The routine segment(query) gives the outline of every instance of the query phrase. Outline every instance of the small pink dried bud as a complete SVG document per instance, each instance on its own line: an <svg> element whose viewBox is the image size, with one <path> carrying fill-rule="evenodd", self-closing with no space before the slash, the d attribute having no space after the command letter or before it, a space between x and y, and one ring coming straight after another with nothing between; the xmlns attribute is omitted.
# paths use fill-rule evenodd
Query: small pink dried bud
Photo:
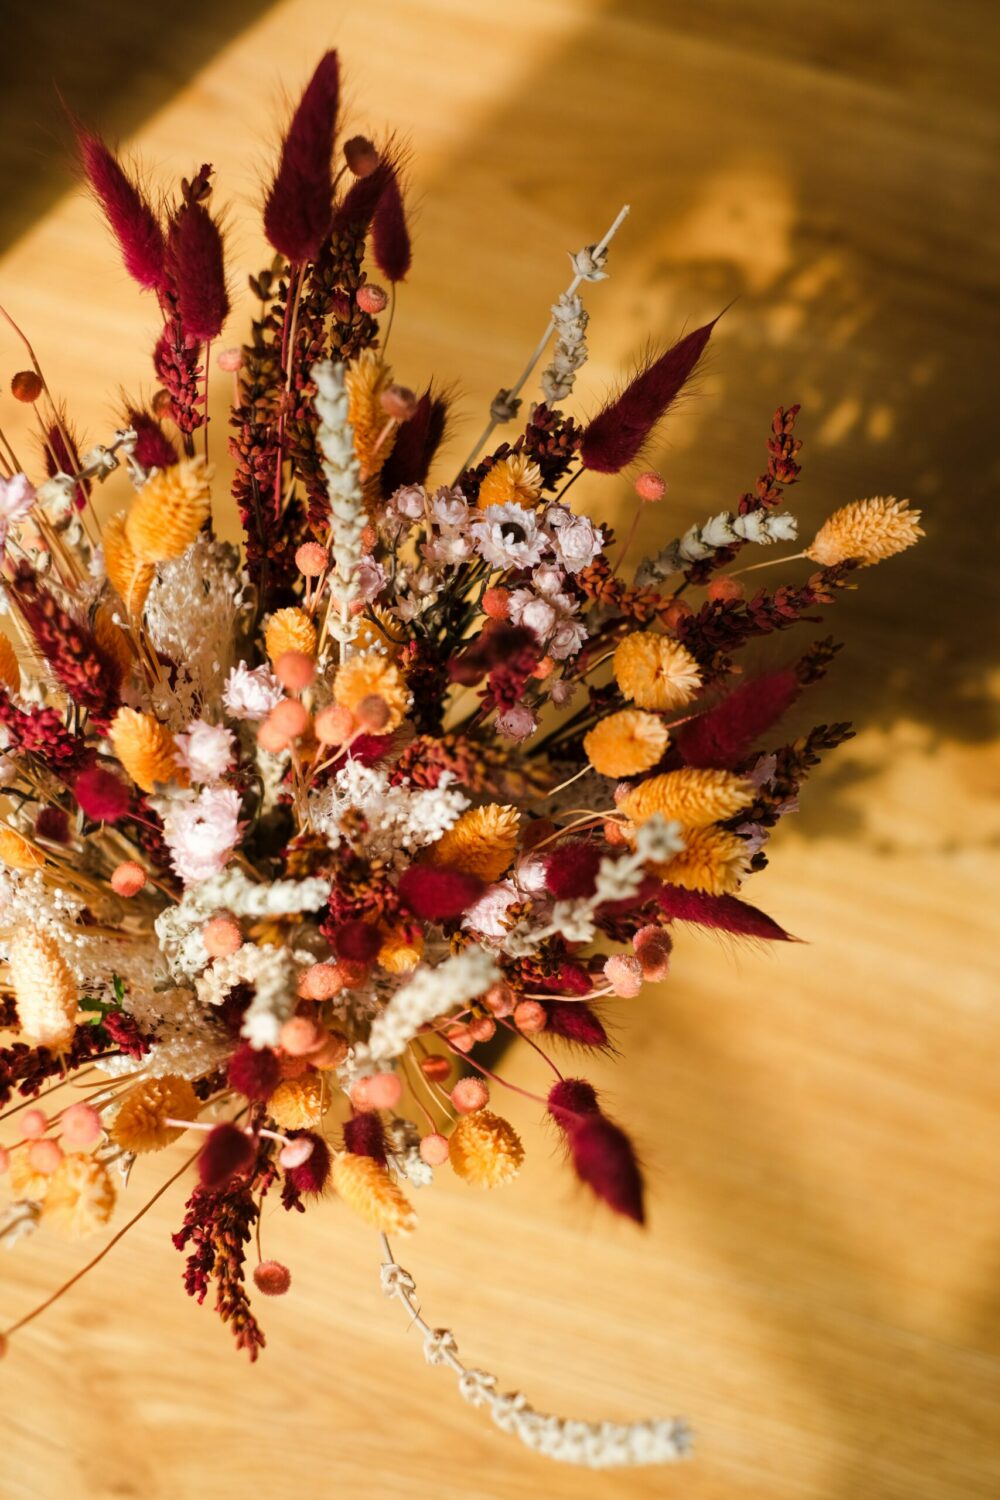
<svg viewBox="0 0 1000 1500"><path fill-rule="evenodd" d="M379 399L381 408L386 415L400 422L408 420L416 413L419 399L411 389L397 384L391 384L381 395Z"/></svg>
<svg viewBox="0 0 1000 1500"><path fill-rule="evenodd" d="M309 1060L313 1067L320 1070L327 1070L338 1067L346 1058L350 1049L346 1038L336 1031L328 1032L317 1050L309 1055Z"/></svg>
<svg viewBox="0 0 1000 1500"><path fill-rule="evenodd" d="M347 140L343 146L343 152L348 168L355 177L362 178L370 176L379 164L379 153L371 141L359 135Z"/></svg>
<svg viewBox="0 0 1000 1500"><path fill-rule="evenodd" d="M496 1024L492 1017L484 1017L480 1016L472 1019L468 1024L469 1032L477 1043L490 1041L496 1033Z"/></svg>
<svg viewBox="0 0 1000 1500"><path fill-rule="evenodd" d="M304 999L322 1001L332 999L344 986L344 976L338 964L329 961L312 965L300 974L297 987L299 996Z"/></svg>
<svg viewBox="0 0 1000 1500"><path fill-rule="evenodd" d="M420 1141L418 1151L421 1159L429 1166L441 1166L448 1160L449 1152L449 1142L444 1135L436 1133L425 1135Z"/></svg>
<svg viewBox="0 0 1000 1500"><path fill-rule="evenodd" d="M377 735L384 731L390 719L390 710L384 699L378 694L365 695L356 706L355 713L358 724L368 732Z"/></svg>
<svg viewBox="0 0 1000 1500"><path fill-rule="evenodd" d="M463 1053L469 1053L475 1044L475 1040L467 1026L461 1025L453 1025L446 1030L447 1041L457 1050Z"/></svg>
<svg viewBox="0 0 1000 1500"><path fill-rule="evenodd" d="M215 959L228 957L237 951L243 944L243 935L237 921L231 915L221 914L208 921L202 931L202 939L204 947L211 958Z"/></svg>
<svg viewBox="0 0 1000 1500"><path fill-rule="evenodd" d="M309 1159L313 1152L314 1146L313 1141L307 1137L297 1137L283 1147L278 1156L279 1164L285 1168L294 1168L302 1165Z"/></svg>
<svg viewBox="0 0 1000 1500"><path fill-rule="evenodd" d="M510 591L499 587L490 587L485 591L482 601L482 606L485 614L489 617L495 619L506 619L509 613L510 599Z"/></svg>
<svg viewBox="0 0 1000 1500"><path fill-rule="evenodd" d="M317 542L307 542L300 545L295 554L295 564L298 569L305 577L314 578L321 576L326 570L329 565L329 556L326 550Z"/></svg>
<svg viewBox="0 0 1000 1500"><path fill-rule="evenodd" d="M102 1128L101 1117L96 1109L84 1103L77 1103L65 1108L60 1117L60 1130L63 1143L70 1149L85 1149L97 1141L101 1134Z"/></svg>
<svg viewBox="0 0 1000 1500"><path fill-rule="evenodd" d="M64 1154L59 1144L54 1140L45 1138L33 1141L29 1147L27 1153L28 1161L33 1170L48 1175L55 1172L64 1158Z"/></svg>
<svg viewBox="0 0 1000 1500"><path fill-rule="evenodd" d="M260 1292L268 1296L279 1296L288 1292L291 1281L291 1275L289 1269L278 1261L271 1260L260 1262L255 1268L253 1274L254 1283Z"/></svg>
<svg viewBox="0 0 1000 1500"><path fill-rule="evenodd" d="M326 1032L314 1019L304 1016L295 1016L283 1023L280 1032L280 1045L284 1052L296 1057L303 1056L316 1050L325 1040Z"/></svg>
<svg viewBox="0 0 1000 1500"><path fill-rule="evenodd" d="M47 1129L47 1120L45 1114L40 1109L29 1109L23 1117L21 1127L22 1133L25 1138L33 1140L44 1136Z"/></svg>
<svg viewBox="0 0 1000 1500"><path fill-rule="evenodd" d="M660 501L667 491L667 483L656 470L646 470L636 478L634 486L636 494L646 503Z"/></svg>
<svg viewBox="0 0 1000 1500"><path fill-rule="evenodd" d="M692 615L693 611L691 606L683 599L673 599L661 615L661 620L667 629L674 629L684 619Z"/></svg>
<svg viewBox="0 0 1000 1500"><path fill-rule="evenodd" d="M16 372L11 381L11 392L15 399L26 404L31 404L38 400L44 388L43 382L37 373L33 369Z"/></svg>
<svg viewBox="0 0 1000 1500"><path fill-rule="evenodd" d="M496 981L482 997L485 1005L495 1017L505 1017L510 1015L514 1008L514 993L510 985L503 981Z"/></svg>
<svg viewBox="0 0 1000 1500"><path fill-rule="evenodd" d="M322 744L339 745L347 741L354 732L356 726L353 714L348 708L340 705L330 705L319 712L316 716L314 727L317 738Z"/></svg>
<svg viewBox="0 0 1000 1500"><path fill-rule="evenodd" d="M382 1072L356 1081L351 1090L351 1097L355 1107L364 1110L384 1110L393 1109L399 1102L402 1092L402 1085L398 1076L391 1072Z"/></svg>
<svg viewBox="0 0 1000 1500"><path fill-rule="evenodd" d="M661 928L651 925L640 929L633 936L633 948L642 971L643 979L657 981L667 976L672 948L672 940L669 934Z"/></svg>
<svg viewBox="0 0 1000 1500"><path fill-rule="evenodd" d="M309 727L309 714L302 704L294 700L284 699L271 710L266 721L277 735L284 735L287 741L300 737Z"/></svg>
<svg viewBox="0 0 1000 1500"><path fill-rule="evenodd" d="M296 651L287 651L278 658L274 665L274 673L280 683L288 692L297 694L306 690L315 678L315 664L309 656Z"/></svg>
<svg viewBox="0 0 1000 1500"><path fill-rule="evenodd" d="M452 1063L448 1058L438 1055L424 1057L420 1063L421 1071L428 1080L435 1082L442 1082L448 1079L452 1070Z"/></svg>
<svg viewBox="0 0 1000 1500"><path fill-rule="evenodd" d="M614 955L605 962L603 971L606 979L614 993L621 998L633 998L640 993L643 980L642 968L638 959L631 955Z"/></svg>
<svg viewBox="0 0 1000 1500"><path fill-rule="evenodd" d="M527 1034L539 1032L545 1029L547 1022L547 1012L541 1003L531 1000L522 1000L515 1006L513 1014L514 1022L518 1029Z"/></svg>
<svg viewBox="0 0 1000 1500"><path fill-rule="evenodd" d="M218 368L226 372L233 373L239 371L243 363L242 351L238 348L226 348L219 352L217 358Z"/></svg>
<svg viewBox="0 0 1000 1500"><path fill-rule="evenodd" d="M356 293L356 301L358 306L362 311L371 315L377 315L384 310L388 302L388 294L381 286L366 283L359 287Z"/></svg>
<svg viewBox="0 0 1000 1500"><path fill-rule="evenodd" d="M130 898L134 896L144 888L147 879L145 870L136 861L125 861L116 867L111 876L110 882L113 890L119 897Z"/></svg>
<svg viewBox="0 0 1000 1500"><path fill-rule="evenodd" d="M730 576L723 575L714 579L708 584L706 592L709 599L713 601L724 602L736 602L744 597L744 586L739 580Z"/></svg>
<svg viewBox="0 0 1000 1500"><path fill-rule="evenodd" d="M489 1088L483 1079L475 1076L461 1078L451 1091L451 1102L460 1114L472 1114L484 1108L489 1101Z"/></svg>

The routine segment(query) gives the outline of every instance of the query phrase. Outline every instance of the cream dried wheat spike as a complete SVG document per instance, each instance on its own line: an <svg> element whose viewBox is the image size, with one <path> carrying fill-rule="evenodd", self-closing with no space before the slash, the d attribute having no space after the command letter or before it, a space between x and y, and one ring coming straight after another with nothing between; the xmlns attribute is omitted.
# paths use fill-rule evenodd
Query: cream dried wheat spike
<svg viewBox="0 0 1000 1500"><path fill-rule="evenodd" d="M313 403L318 417L317 442L323 457L323 468L330 505L330 545L337 564L329 582L333 606L327 613L326 628L345 648L357 634L357 622L349 610L358 593L357 570L362 554L362 535L366 517L360 467L356 453L354 435L349 418L349 404L344 366L330 360L313 365L310 374L317 388Z"/></svg>
<svg viewBox="0 0 1000 1500"><path fill-rule="evenodd" d="M832 566L851 559L863 567L868 567L908 549L925 534L919 524L921 513L910 508L908 503L890 496L872 498L851 503L835 511L821 527L803 555L824 566Z"/></svg>
<svg viewBox="0 0 1000 1500"><path fill-rule="evenodd" d="M58 1052L68 1048L74 1035L78 1002L77 985L54 937L29 924L17 926L10 941L8 958L10 978L22 1036L32 1046L43 1046Z"/></svg>

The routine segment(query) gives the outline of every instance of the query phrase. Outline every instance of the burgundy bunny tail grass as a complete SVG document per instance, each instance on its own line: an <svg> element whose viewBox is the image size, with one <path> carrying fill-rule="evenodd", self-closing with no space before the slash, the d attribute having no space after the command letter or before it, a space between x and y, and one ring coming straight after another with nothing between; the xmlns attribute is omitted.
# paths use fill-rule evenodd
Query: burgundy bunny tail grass
<svg viewBox="0 0 1000 1500"><path fill-rule="evenodd" d="M676 734L675 744L688 765L701 768L727 769L736 765L759 737L783 715L799 695L801 684L794 669L785 669L746 682L706 712L683 725Z"/></svg>
<svg viewBox="0 0 1000 1500"><path fill-rule="evenodd" d="M655 895L663 913L676 920L690 922L739 936L769 941L798 941L767 914L732 895L717 896L663 883Z"/></svg>
<svg viewBox="0 0 1000 1500"><path fill-rule="evenodd" d="M543 1005L547 1015L546 1032L581 1047L604 1050L610 1048L610 1041L606 1030L600 1018L590 1006L580 1001L543 1000Z"/></svg>
<svg viewBox="0 0 1000 1500"><path fill-rule="evenodd" d="M434 395L432 387L428 387L419 400L415 414L398 426L394 444L382 469L380 477L383 494L388 497L405 484L422 484L426 478L435 454L443 439L447 423L448 399L445 395Z"/></svg>
<svg viewBox="0 0 1000 1500"><path fill-rule="evenodd" d="M553 1086L548 1097L549 1113L563 1131L577 1176L603 1201L615 1211L641 1224L645 1223L644 1186L635 1150L625 1132L601 1112L594 1089L585 1079L561 1079Z"/></svg>
<svg viewBox="0 0 1000 1500"><path fill-rule="evenodd" d="M588 1080L563 1078L552 1085L547 1099L548 1110L551 1116L562 1129L568 1130L584 1116L599 1113L596 1092Z"/></svg>
<svg viewBox="0 0 1000 1500"><path fill-rule="evenodd" d="M119 244L126 271L143 289L161 291L166 283L164 235L156 214L138 187L124 171L115 155L100 138L76 126L77 143L84 172L91 188L101 204L109 224Z"/></svg>
<svg viewBox="0 0 1000 1500"><path fill-rule="evenodd" d="M332 161L339 100L339 64L335 50L324 54L303 94L283 142L279 166L265 202L264 225L269 242L292 263L302 264L315 258L330 231L333 211L333 172Z"/></svg>
<svg viewBox="0 0 1000 1500"><path fill-rule="evenodd" d="M138 434L133 457L145 470L168 468L178 461L177 450L164 432L157 419L147 412L128 403L125 412L125 423Z"/></svg>
<svg viewBox="0 0 1000 1500"><path fill-rule="evenodd" d="M171 222L168 239L168 265L177 299L177 311L184 337L203 345L219 335L229 314L230 306L226 285L222 236L218 225L202 202L192 201L182 207Z"/></svg>
<svg viewBox="0 0 1000 1500"><path fill-rule="evenodd" d="M345 1149L355 1155L369 1156L384 1166L387 1161L387 1148L384 1130L380 1117L375 1111L360 1111L344 1122L343 1131Z"/></svg>
<svg viewBox="0 0 1000 1500"><path fill-rule="evenodd" d="M585 429L580 448L581 461L584 468L608 474L619 472L638 457L656 426L692 374L706 347L717 318L684 337L634 377L624 391L605 406Z"/></svg>
<svg viewBox="0 0 1000 1500"><path fill-rule="evenodd" d="M412 250L397 170L392 168L376 207L372 222L372 253L380 271L391 282L395 283L404 279L410 268L412 260Z"/></svg>
<svg viewBox="0 0 1000 1500"><path fill-rule="evenodd" d="M366 234L370 228L380 201L390 181L397 173L398 163L390 149L381 151L378 163L370 173L354 180L334 211L333 226L335 232L347 230L359 235Z"/></svg>

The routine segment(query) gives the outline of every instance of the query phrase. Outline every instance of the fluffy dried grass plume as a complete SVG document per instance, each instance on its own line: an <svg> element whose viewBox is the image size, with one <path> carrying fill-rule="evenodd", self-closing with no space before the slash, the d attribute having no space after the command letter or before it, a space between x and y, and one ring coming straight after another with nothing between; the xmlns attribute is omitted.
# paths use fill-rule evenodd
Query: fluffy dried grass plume
<svg viewBox="0 0 1000 1500"><path fill-rule="evenodd" d="M145 792L152 792L157 784L165 785L171 782L187 787L189 781L188 772L177 764L175 743L168 729L152 715L122 706L116 714L108 731L116 756L132 780Z"/></svg>
<svg viewBox="0 0 1000 1500"><path fill-rule="evenodd" d="M68 1238L77 1239L88 1236L106 1225L110 1220L115 1204L115 1190L111 1179L103 1164L91 1156L72 1152L65 1157L51 1176L43 1208L43 1221Z"/></svg>
<svg viewBox="0 0 1000 1500"><path fill-rule="evenodd" d="M891 497L875 497L851 503L833 513L822 526L804 555L824 566L832 566L848 560L855 560L863 567L871 566L911 547L925 534L919 524L921 513L908 507L908 502Z"/></svg>
<svg viewBox="0 0 1000 1500"><path fill-rule="evenodd" d="M348 398L348 419L354 435L354 448L364 481L369 481L379 473L392 447L396 431L395 426L379 441L387 425L387 417L380 404L381 395L391 383L391 372L374 350L365 348L345 369L345 382Z"/></svg>
<svg viewBox="0 0 1000 1500"><path fill-rule="evenodd" d="M583 738L584 749L593 768L604 776L625 777L639 774L651 768L662 758L669 744L669 734L661 720L652 713L631 709L614 713L601 721Z"/></svg>
<svg viewBox="0 0 1000 1500"><path fill-rule="evenodd" d="M334 1159L332 1170L332 1182L336 1191L358 1216L385 1234L407 1234L416 1227L417 1217L412 1205L388 1172L372 1157L343 1152Z"/></svg>
<svg viewBox="0 0 1000 1500"><path fill-rule="evenodd" d="M163 1149L183 1135L183 1129L166 1123L168 1119L191 1120L196 1118L201 1105L189 1081L172 1074L139 1082L125 1095L110 1131L112 1140L126 1151L140 1154Z"/></svg>
<svg viewBox="0 0 1000 1500"><path fill-rule="evenodd" d="M517 847L520 817L516 807L490 804L465 811L451 828L428 850L431 864L449 866L475 876L487 883L498 881L511 864Z"/></svg>
<svg viewBox="0 0 1000 1500"><path fill-rule="evenodd" d="M271 662L275 663L287 652L297 652L310 658L315 657L317 642L315 625L306 613L298 607L292 606L277 610L268 621L265 631L265 648Z"/></svg>
<svg viewBox="0 0 1000 1500"><path fill-rule="evenodd" d="M670 884L716 896L734 893L750 873L749 858L746 842L730 831L714 826L684 832L685 849L654 871Z"/></svg>
<svg viewBox="0 0 1000 1500"><path fill-rule="evenodd" d="M508 1121L485 1109L460 1118L449 1139L449 1159L457 1175L470 1184L489 1189L503 1184L516 1177L524 1158L524 1149L519 1137Z"/></svg>
<svg viewBox="0 0 1000 1500"><path fill-rule="evenodd" d="M105 524L103 534L104 559L108 578L122 601L128 614L136 616L141 613L155 574L153 563L142 562L136 555L126 534L126 513L122 511L110 518Z"/></svg>
<svg viewBox="0 0 1000 1500"><path fill-rule="evenodd" d="M638 708L659 711L671 710L688 703L700 688L702 679L699 667L693 656L683 645L667 636L649 632L638 632L626 636L616 649L613 663L615 678L623 694L634 702Z"/></svg>
<svg viewBox="0 0 1000 1500"><path fill-rule="evenodd" d="M619 804L621 811L639 825L657 813L668 820L676 820L689 829L703 828L714 822L731 817L753 802L754 790L748 781L728 771L711 769L685 768L653 777L630 790Z"/></svg>
<svg viewBox="0 0 1000 1500"><path fill-rule="evenodd" d="M315 1127L322 1119L325 1104L323 1079L319 1073L310 1073L297 1078L290 1078L280 1083L269 1097L267 1105L268 1112L280 1129L305 1129Z"/></svg>
<svg viewBox="0 0 1000 1500"><path fill-rule="evenodd" d="M20 669L15 649L8 636L0 632L0 681L13 692L19 691L20 683Z"/></svg>
<svg viewBox="0 0 1000 1500"><path fill-rule="evenodd" d="M527 509L534 509L541 493L542 479L540 469L523 454L514 454L492 466L481 482L478 494L477 504L482 510L489 506L513 503Z"/></svg>
<svg viewBox="0 0 1000 1500"><path fill-rule="evenodd" d="M25 871L31 871L41 868L45 863L45 856L40 850L16 830L3 825L0 829L0 861L9 868Z"/></svg>
<svg viewBox="0 0 1000 1500"><path fill-rule="evenodd" d="M391 974L399 975L411 972L421 960L424 948L424 938L417 928L410 933L399 931L393 931L387 934L377 954L377 960L380 966Z"/></svg>
<svg viewBox="0 0 1000 1500"><path fill-rule="evenodd" d="M17 926L9 944L8 962L10 980L23 1039L33 1046L44 1046L54 1051L67 1049L73 1038L78 1002L78 992L76 982L54 937L29 924Z"/></svg>
<svg viewBox="0 0 1000 1500"><path fill-rule="evenodd" d="M157 563L180 557L194 541L210 514L210 482L213 470L200 455L156 472L147 480L128 513L125 524L126 537L137 559L145 563Z"/></svg>
<svg viewBox="0 0 1000 1500"><path fill-rule="evenodd" d="M379 652L372 651L352 656L339 667L332 692L336 703L354 713L365 698L374 697L382 699L388 710L389 717L381 733L391 733L400 726L410 705L411 696L398 667Z"/></svg>

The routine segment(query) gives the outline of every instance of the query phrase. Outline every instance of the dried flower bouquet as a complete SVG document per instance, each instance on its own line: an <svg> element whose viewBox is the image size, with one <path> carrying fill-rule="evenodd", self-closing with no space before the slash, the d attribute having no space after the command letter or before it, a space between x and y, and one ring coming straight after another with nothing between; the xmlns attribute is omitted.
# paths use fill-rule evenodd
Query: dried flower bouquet
<svg viewBox="0 0 1000 1500"><path fill-rule="evenodd" d="M666 348L582 424L563 410L586 354L583 286L603 280L612 234L572 256L573 275L521 380L496 396L485 433L451 483L432 473L450 411L446 396L397 384L386 360L387 326L412 257L397 154L356 135L336 150L339 80L333 53L323 57L289 124L263 214L275 261L249 282L258 307L246 345L215 355L234 382L229 441L244 547L224 545L214 533L205 374L230 312L223 245L206 165L157 209L100 138L78 129L81 165L117 239L127 271L159 308L153 401L125 404L113 438L85 448L31 351L10 390L37 415L44 476L0 437L1 639L0 1011L13 1039L0 1049L0 1098L14 1127L0 1158L12 1199L0 1226L8 1244L37 1229L84 1237L109 1225L133 1160L184 1137L196 1143L196 1182L174 1242L186 1254L185 1289L214 1306L252 1360L265 1343L244 1273L265 1197L299 1212L328 1189L382 1236L382 1286L417 1318L428 1361L452 1368L464 1396L540 1452L589 1465L671 1460L686 1449L679 1422L584 1423L543 1416L459 1359L453 1335L424 1323L388 1239L414 1229L413 1192L448 1170L473 1187L500 1188L520 1171L526 1150L500 1109L495 1037L531 1049L540 1106L580 1180L615 1212L644 1221L643 1182L633 1149L567 1051L607 1047L606 1012L666 976L678 923L771 941L788 935L743 894L810 768L851 732L837 723L782 744L776 721L828 665L837 647L820 639L779 670L741 676L739 648L816 615L865 568L918 538L917 514L891 498L846 504L799 553L814 569L774 590L746 588L743 552L797 537L783 494L799 477L796 406L774 414L765 472L735 506L672 540L626 579L609 527L573 508L566 494L579 474L633 475L636 509L663 501L665 481L638 461L710 342L711 323ZM135 493L126 510L98 518L100 484L124 464ZM289 1290L290 1270L257 1254L248 1280L265 1297ZM541 401L522 409L522 394L542 360ZM518 435L494 447L493 429L507 422Z"/></svg>

